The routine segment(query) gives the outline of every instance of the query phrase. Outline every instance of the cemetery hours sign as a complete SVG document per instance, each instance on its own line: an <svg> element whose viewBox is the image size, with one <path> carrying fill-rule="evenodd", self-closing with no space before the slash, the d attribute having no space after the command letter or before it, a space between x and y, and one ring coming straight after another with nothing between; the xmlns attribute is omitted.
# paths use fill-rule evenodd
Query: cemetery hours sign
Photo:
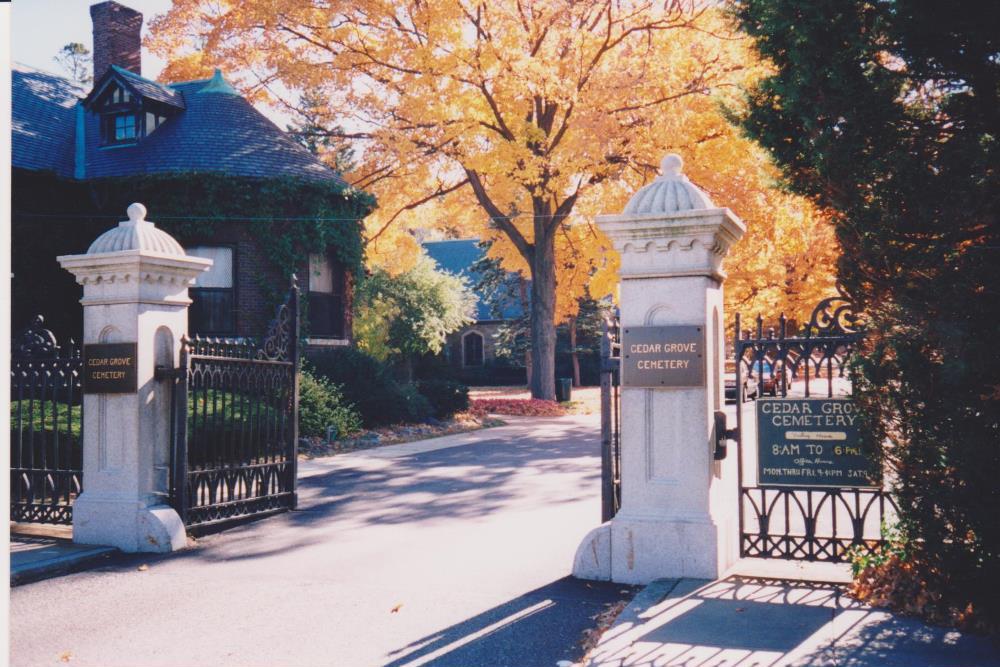
<svg viewBox="0 0 1000 667"><path fill-rule="evenodd" d="M84 394L128 394L137 393L137 371L136 367L137 343L112 343L110 344L89 344L84 346L84 367L83 388Z"/></svg>
<svg viewBox="0 0 1000 667"><path fill-rule="evenodd" d="M861 487L879 486L879 477L872 458L861 446L856 408L851 400L842 398L781 398L779 399L757 399L758 465L758 485Z"/></svg>
<svg viewBox="0 0 1000 667"><path fill-rule="evenodd" d="M697 387L705 386L704 327L693 326L680 326L628 327L623 330L622 355L622 387Z"/></svg>

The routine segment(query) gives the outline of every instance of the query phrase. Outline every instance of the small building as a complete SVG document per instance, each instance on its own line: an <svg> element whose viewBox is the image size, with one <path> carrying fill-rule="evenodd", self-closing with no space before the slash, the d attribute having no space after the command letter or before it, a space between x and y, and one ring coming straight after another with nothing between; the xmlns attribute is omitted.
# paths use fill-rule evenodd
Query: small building
<svg viewBox="0 0 1000 667"><path fill-rule="evenodd" d="M471 384L523 384L525 380L525 369L522 362L508 358L498 359L496 337L503 327L523 318L530 285L516 274L508 273L502 279L506 284L486 296L479 290L474 322L448 336L444 353L445 360L462 380ZM473 287L483 278L476 265L486 257L485 250L477 239L426 241L422 247L441 269L467 278Z"/></svg>
<svg viewBox="0 0 1000 667"><path fill-rule="evenodd" d="M138 200L147 206L149 218L175 237L190 254L214 259L214 265L191 290L190 332L214 336L248 336L262 333L287 287L290 274L296 273L307 300L304 327L312 346L345 345L351 340L352 284L362 263L361 220L374 207L373 197L349 187L340 175L287 135L238 93L217 69L212 78L172 83L155 82L141 75L141 13L111 1L92 5L94 85L88 90L65 78L20 65L13 68L12 115L13 327L25 326L39 312L60 336L77 336L81 326L80 289L54 262L57 255L82 253L96 234L124 218L127 205Z"/></svg>

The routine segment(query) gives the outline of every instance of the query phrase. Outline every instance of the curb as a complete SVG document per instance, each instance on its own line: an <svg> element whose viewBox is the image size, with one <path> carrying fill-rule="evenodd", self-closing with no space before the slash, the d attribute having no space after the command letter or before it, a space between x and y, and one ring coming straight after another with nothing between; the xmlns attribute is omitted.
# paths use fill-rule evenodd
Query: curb
<svg viewBox="0 0 1000 667"><path fill-rule="evenodd" d="M10 573L10 586L13 587L79 571L90 567L99 562L107 560L113 555L118 553L118 548L103 546L94 546L76 551L72 553L57 555L41 560L15 565L12 553Z"/></svg>

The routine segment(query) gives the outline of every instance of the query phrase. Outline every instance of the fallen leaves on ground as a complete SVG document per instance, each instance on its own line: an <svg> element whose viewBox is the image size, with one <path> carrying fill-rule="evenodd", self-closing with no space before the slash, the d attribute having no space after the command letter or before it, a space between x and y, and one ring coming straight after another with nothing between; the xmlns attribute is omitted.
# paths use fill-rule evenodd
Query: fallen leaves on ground
<svg viewBox="0 0 1000 667"><path fill-rule="evenodd" d="M966 631L988 634L1000 634L1000 622L975 608L949 580L950 573L926 564L904 559L893 553L880 563L868 566L856 575L850 589L851 596L871 606L888 608L905 615L913 616L935 625L951 626Z"/></svg>
<svg viewBox="0 0 1000 667"><path fill-rule="evenodd" d="M513 416L562 416L566 414L566 409L557 402L537 399L515 399L499 398L497 399L475 399L471 401L469 411L476 415L495 414Z"/></svg>
<svg viewBox="0 0 1000 667"><path fill-rule="evenodd" d="M596 622L596 626L584 631L584 636L580 643L585 656L581 663L586 663L586 657L596 646L602 636L611 626L628 604L629 600L621 600L614 603L609 603L603 611L592 617Z"/></svg>
<svg viewBox="0 0 1000 667"><path fill-rule="evenodd" d="M432 424L401 424L364 430L331 443L320 437L305 438L300 441L299 457L307 459L334 455L341 452L368 449L380 446L410 442L426 439L451 435L504 425L504 421L468 411L454 415L451 419Z"/></svg>

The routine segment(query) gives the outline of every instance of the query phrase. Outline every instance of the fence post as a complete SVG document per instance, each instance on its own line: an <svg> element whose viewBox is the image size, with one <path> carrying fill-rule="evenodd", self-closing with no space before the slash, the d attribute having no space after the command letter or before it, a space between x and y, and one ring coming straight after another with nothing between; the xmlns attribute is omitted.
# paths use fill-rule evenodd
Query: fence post
<svg viewBox="0 0 1000 667"><path fill-rule="evenodd" d="M609 364L611 357L611 331L608 320L605 318L602 323L600 379L601 441L602 487L602 522L609 521L614 515L614 474L612 462L612 402L611 398L612 386L612 372Z"/></svg>
<svg viewBox="0 0 1000 667"><path fill-rule="evenodd" d="M186 332L189 303L188 288L197 275L211 267L211 260L189 257L173 238L145 219L146 209L139 203L128 207L128 219L96 239L85 254L56 258L83 285L84 333L83 469L86 487L73 506L73 533L76 543L110 545L127 552L164 552L186 547L185 527L176 511L167 504L171 484L183 484L183 480L171 479L171 449L172 383L160 369L176 368L182 337Z"/></svg>
<svg viewBox="0 0 1000 667"><path fill-rule="evenodd" d="M289 487L292 491L291 509L295 509L297 505L297 459L299 440L298 418L299 410L299 373L301 348L300 313L300 301L301 295L296 275L292 274L289 299L290 303L292 323L292 336L289 344L291 348L289 358L292 363L293 382L292 391L292 433L290 445L289 462L291 481Z"/></svg>

